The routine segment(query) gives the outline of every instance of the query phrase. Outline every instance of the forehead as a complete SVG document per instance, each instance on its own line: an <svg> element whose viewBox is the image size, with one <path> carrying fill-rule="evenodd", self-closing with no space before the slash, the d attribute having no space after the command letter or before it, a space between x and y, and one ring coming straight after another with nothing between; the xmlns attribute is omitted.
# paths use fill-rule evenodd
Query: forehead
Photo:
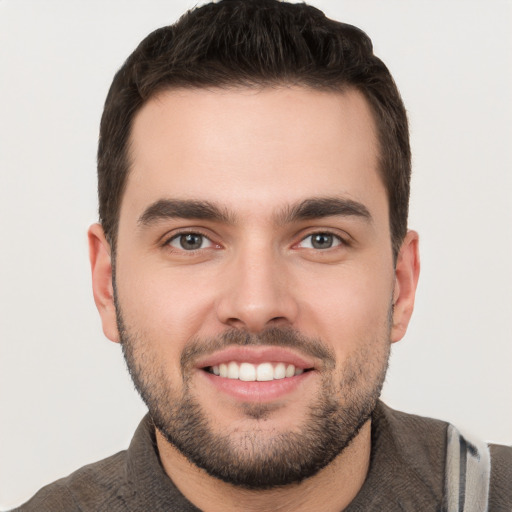
<svg viewBox="0 0 512 512"><path fill-rule="evenodd" d="M364 97L354 89L344 92L326 92L298 87L281 87L258 89L182 89L165 91L147 102L134 118L131 135L131 167L121 209L121 219L127 207L140 211L149 203L165 197L205 200L239 207L240 211L257 212L264 206L270 209L313 196L338 195L360 201L371 191L386 196L378 172L378 145L372 113Z"/></svg>

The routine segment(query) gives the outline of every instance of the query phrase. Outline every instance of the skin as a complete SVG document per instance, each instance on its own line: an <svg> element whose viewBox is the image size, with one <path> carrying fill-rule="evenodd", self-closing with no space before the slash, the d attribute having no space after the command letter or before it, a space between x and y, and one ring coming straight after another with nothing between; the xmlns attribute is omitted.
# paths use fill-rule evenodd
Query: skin
<svg viewBox="0 0 512 512"><path fill-rule="evenodd" d="M413 309L419 271L418 236L413 230L407 233L395 265L392 255L387 196L377 169L378 146L372 114L364 98L354 90L341 93L314 91L296 86L269 89L195 90L169 90L148 101L135 118L132 133L132 166L121 206L116 259L116 282L118 299L127 329L148 342L146 348L174 389L182 390L180 356L192 339L214 337L232 328L258 334L270 327L290 327L311 338L319 338L335 357L335 367L328 370L335 381L341 380L350 363L362 368L355 386L362 389L372 386L386 365L389 344L403 338ZM163 467L184 495L202 510L341 510L347 506L361 488L369 467L371 425L369 419L348 447L320 472L298 484L266 491L250 491L222 482L192 464L157 431L157 442ZM199 370L190 373L190 388L214 432L230 432L236 446L238 431L257 431L262 443L275 432L287 432L302 422L321 391L321 363L295 390L265 403L272 411L263 418L250 416L239 399L218 391ZM111 252L100 225L90 227L89 236L94 296L107 338L119 342L113 293ZM164 218L145 224L139 221L149 206L162 199L208 201L229 212L227 220ZM283 211L307 199L330 197L363 205L370 215L331 215L305 219L286 219ZM201 250L186 252L174 236L184 230L208 236ZM310 245L312 233L333 233L335 242L332 248L318 250Z"/></svg>

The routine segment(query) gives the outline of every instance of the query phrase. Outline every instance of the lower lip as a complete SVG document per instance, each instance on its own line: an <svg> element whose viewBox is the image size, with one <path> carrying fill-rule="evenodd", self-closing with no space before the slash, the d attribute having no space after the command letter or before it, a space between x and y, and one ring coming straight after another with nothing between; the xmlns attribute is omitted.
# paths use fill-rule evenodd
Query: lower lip
<svg viewBox="0 0 512 512"><path fill-rule="evenodd" d="M307 381L313 377L314 371L308 371L293 377L280 379L269 381L260 381L248 382L235 379L231 379L220 377L203 370L198 371L208 380L209 384L221 392L231 396L238 400L246 402L270 402L285 397L299 388Z"/></svg>

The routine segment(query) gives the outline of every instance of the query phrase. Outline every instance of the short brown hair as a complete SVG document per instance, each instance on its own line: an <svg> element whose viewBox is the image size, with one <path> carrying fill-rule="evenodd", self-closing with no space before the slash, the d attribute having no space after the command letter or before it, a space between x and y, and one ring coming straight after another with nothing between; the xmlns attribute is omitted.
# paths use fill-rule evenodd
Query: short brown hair
<svg viewBox="0 0 512 512"><path fill-rule="evenodd" d="M398 90L386 66L374 54L371 40L363 31L353 26L328 19L320 10L305 4L292 4L275 0L223 0L217 3L210 3L187 12L175 24L158 29L146 37L129 57L115 76L107 97L101 122L98 155L99 216L108 240L115 250L119 211L129 169L129 137L134 116L145 102L163 89L181 87L195 88L210 87L298 85L315 89L339 91L354 88L361 92L370 104L376 123L380 148L379 161L381 176L387 192L393 253L396 257L407 230L411 161L407 116Z"/></svg>

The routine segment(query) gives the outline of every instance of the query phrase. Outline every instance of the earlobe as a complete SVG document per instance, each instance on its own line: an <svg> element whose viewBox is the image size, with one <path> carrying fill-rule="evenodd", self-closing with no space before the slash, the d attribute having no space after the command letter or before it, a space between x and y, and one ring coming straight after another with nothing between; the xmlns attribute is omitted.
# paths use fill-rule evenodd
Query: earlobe
<svg viewBox="0 0 512 512"><path fill-rule="evenodd" d="M399 341L405 334L413 311L415 296L419 275L420 268L419 251L419 235L414 231L409 231L403 241L397 260L395 271L395 286L393 296L393 322L391 332L391 342Z"/></svg>
<svg viewBox="0 0 512 512"><path fill-rule="evenodd" d="M115 342L119 342L119 335L117 327L113 288L112 277L112 266L110 245L106 239L102 226L99 224L93 224L88 231L89 256L91 267L93 292L95 303L101 318L104 333L108 339Z"/></svg>

